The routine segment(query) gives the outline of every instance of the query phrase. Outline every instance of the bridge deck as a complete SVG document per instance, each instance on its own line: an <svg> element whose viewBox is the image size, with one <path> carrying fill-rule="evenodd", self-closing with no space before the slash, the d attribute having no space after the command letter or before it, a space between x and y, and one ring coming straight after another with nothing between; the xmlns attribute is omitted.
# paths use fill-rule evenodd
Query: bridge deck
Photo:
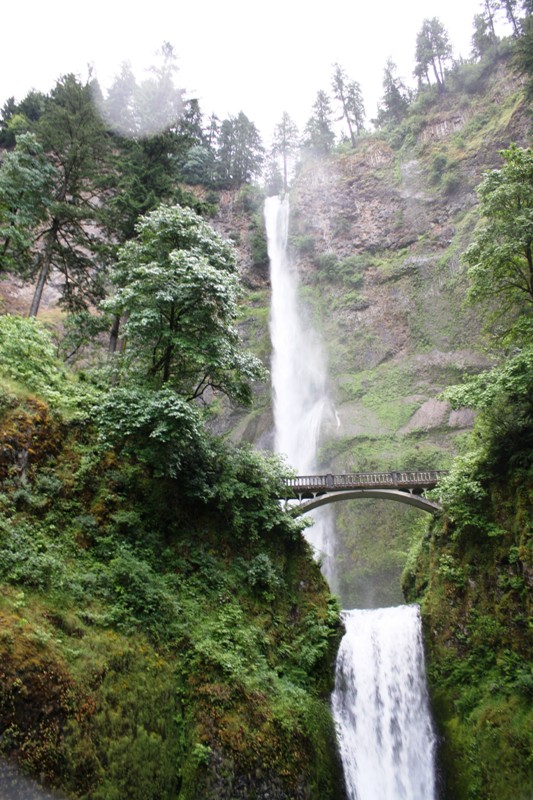
<svg viewBox="0 0 533 800"><path fill-rule="evenodd" d="M307 476L296 476L285 481L288 491L286 496L312 497L320 494L358 489L379 488L387 488L419 493L426 489L434 488L442 477L446 475L448 471L438 470L428 470L426 471L400 471L367 473L335 474Z"/></svg>

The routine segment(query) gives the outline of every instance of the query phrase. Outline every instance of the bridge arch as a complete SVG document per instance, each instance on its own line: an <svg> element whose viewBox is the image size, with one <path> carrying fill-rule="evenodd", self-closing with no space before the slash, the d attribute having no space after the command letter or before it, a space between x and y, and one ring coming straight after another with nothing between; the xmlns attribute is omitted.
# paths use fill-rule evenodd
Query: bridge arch
<svg viewBox="0 0 533 800"><path fill-rule="evenodd" d="M296 516L300 516L321 506L335 502L371 498L387 499L407 504L432 514L436 514L441 510L441 506L437 503L428 499L421 495L395 489L378 488L374 489L355 489L321 494L311 499L307 499L292 507L292 513Z"/></svg>
<svg viewBox="0 0 533 800"><path fill-rule="evenodd" d="M389 472L314 475L296 476L285 480L286 492L285 497L286 501L298 499L299 505L294 504L291 509L295 517L326 504L352 499L377 498L392 500L416 507L428 513L435 514L441 510L439 503L428 499L424 494L427 489L433 489L441 478L447 474L445 471L431 470L404 470Z"/></svg>

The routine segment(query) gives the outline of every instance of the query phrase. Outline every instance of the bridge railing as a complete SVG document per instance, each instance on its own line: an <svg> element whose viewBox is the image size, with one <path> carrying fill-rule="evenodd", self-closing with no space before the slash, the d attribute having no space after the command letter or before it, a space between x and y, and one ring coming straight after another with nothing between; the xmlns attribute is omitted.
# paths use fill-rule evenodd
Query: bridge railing
<svg viewBox="0 0 533 800"><path fill-rule="evenodd" d="M427 470L423 471L402 471L342 474L338 475L330 474L322 475L302 476L286 479L285 484L297 494L303 492L328 492L346 489L353 489L369 487L412 488L418 487L423 488L430 488L435 486L440 478L447 474L447 471L439 470Z"/></svg>

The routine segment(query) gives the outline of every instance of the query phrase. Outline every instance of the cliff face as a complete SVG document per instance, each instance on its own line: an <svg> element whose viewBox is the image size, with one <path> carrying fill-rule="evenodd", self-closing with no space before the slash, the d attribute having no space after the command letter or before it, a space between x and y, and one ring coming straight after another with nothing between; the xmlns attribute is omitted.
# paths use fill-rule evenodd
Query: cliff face
<svg viewBox="0 0 533 800"><path fill-rule="evenodd" d="M447 468L463 434L472 427L473 413L466 409L455 411L438 397L443 388L489 366L478 311L464 306L467 278L460 257L468 245L478 220L475 189L484 170L500 164L499 150L514 141L521 145L527 140L528 114L519 82L502 63L483 73L471 94L454 86L442 95L422 95L402 125L387 137L377 134L362 137L353 151L351 147L324 160L308 160L301 165L290 193L291 215L290 243L293 260L301 276L301 305L320 332L328 357L330 388L340 423L338 429L326 431L322 445L322 469L329 471ZM399 576L405 560L411 530L426 523L418 511L371 501L336 505L335 516L342 572L335 587L345 605L383 605L400 601ZM249 438L267 432L271 417L266 412L240 421L237 435ZM248 326L257 324L257 315L250 315Z"/></svg>

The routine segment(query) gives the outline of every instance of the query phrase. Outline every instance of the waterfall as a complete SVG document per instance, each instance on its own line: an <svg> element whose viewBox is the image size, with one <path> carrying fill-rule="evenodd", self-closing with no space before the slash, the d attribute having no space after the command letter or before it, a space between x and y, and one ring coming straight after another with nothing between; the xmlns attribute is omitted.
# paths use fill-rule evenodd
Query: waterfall
<svg viewBox="0 0 533 800"><path fill-rule="evenodd" d="M337 658L335 686L332 701L349 800L435 800L435 777L434 762L436 742L432 727L426 688L423 646L418 606L400 606L392 608L344 611L343 615L346 631Z"/></svg>
<svg viewBox="0 0 533 800"><path fill-rule="evenodd" d="M417 606L401 606L396 608L344 611L343 616L346 632L338 652L335 687L332 703L349 800L435 800L435 737L432 729L426 689L420 616ZM285 454L290 465L301 475L316 472L316 456L321 430L332 408L328 399L325 360L320 343L308 320L303 320L298 301L298 276L287 254L289 199L273 197L266 200L265 213L271 274L272 299L270 327L273 350L272 379L276 451ZM323 571L334 591L334 561L331 544L332 523L329 508L321 509L308 538L322 559Z"/></svg>
<svg viewBox="0 0 533 800"><path fill-rule="evenodd" d="M289 211L289 198L270 197L266 200L265 210L272 295L270 329L273 352L271 364L275 429L275 450L286 455L289 463L299 474L309 474L315 467L315 460L321 425L328 402L324 358L319 341L311 326L303 323L297 298L298 276L288 259L287 246Z"/></svg>
<svg viewBox="0 0 533 800"><path fill-rule="evenodd" d="M298 297L298 274L289 260L287 247L289 214L289 198L268 197L265 204L265 217L270 265L271 297L270 331L273 351L271 366L275 431L274 449L287 457L289 465L300 475L316 473L316 457L322 426L333 417L332 407L327 390L327 373L321 344L311 324L303 319ZM331 510L326 508L314 512L314 525L306 534L322 564L322 569L331 586L335 584L331 535Z"/></svg>

